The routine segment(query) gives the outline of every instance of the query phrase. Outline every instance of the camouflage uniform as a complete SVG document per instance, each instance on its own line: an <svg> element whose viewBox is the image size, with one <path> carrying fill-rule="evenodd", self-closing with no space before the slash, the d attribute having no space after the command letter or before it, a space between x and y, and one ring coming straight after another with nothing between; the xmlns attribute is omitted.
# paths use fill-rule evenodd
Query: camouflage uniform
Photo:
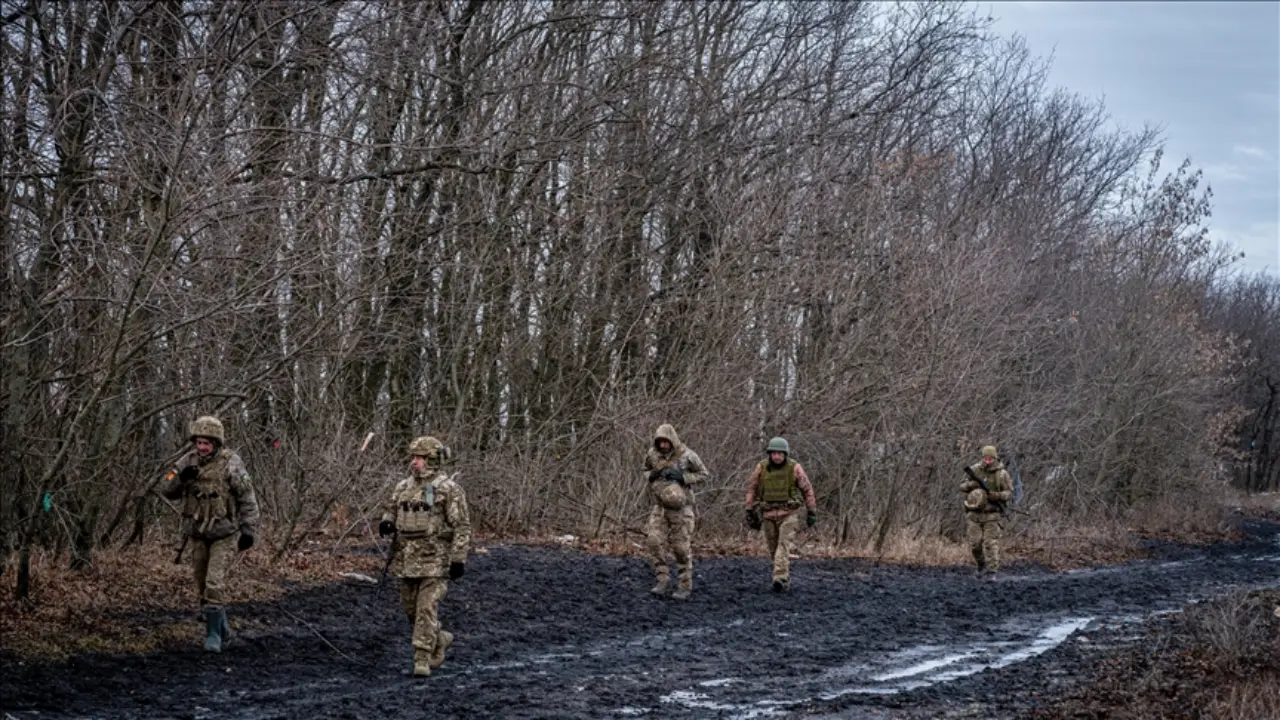
<svg viewBox="0 0 1280 720"><path fill-rule="evenodd" d="M184 533L192 547L192 562L199 600L206 623L205 650L218 652L229 631L223 604L225 600L224 587L225 577L237 550L246 550L254 543L259 512L253 487L243 461L238 454L224 447L224 429L219 419L207 416L192 422L189 439L206 438L214 441L214 452L203 458L195 448L183 456L169 473L161 493L167 499L180 500Z"/></svg>
<svg viewBox="0 0 1280 720"><path fill-rule="evenodd" d="M789 446L783 438L773 438L767 448L767 452L783 452L785 460L781 465L774 465L768 457L756 465L750 477L745 501L750 523L754 529L758 525L763 527L769 554L772 559L772 588L778 593L789 589L789 560L801 522L806 522L811 527L816 521L816 500L811 483L803 467L789 456ZM806 511L803 521L800 511L803 507Z"/></svg>
<svg viewBox="0 0 1280 720"><path fill-rule="evenodd" d="M646 545L651 557L656 583L650 592L664 594L669 587L670 577L666 551L669 546L675 559L679 577L678 588L672 597L685 600L692 591L693 580L691 537L695 523L693 486L705 481L709 473L697 454L682 443L672 425L663 423L655 430L653 441L644 459L643 471L652 503L647 525ZM670 443L670 449L664 452L657 447L661 439ZM671 477L679 477L679 481L673 481Z"/></svg>
<svg viewBox="0 0 1280 720"><path fill-rule="evenodd" d="M449 449L433 437L420 437L410 444L410 455L427 458L424 467L396 485L385 508L380 529L386 535L394 528L396 535L389 571L402 579L400 594L403 608L413 628L412 641L415 652L413 675L424 676L443 663L445 650L453 641L452 634L442 629L438 619L437 605L446 596L448 580L461 577L469 549L471 530L466 493L456 480L441 470L441 465L449 461Z"/></svg>
<svg viewBox="0 0 1280 720"><path fill-rule="evenodd" d="M961 484L959 489L966 494L964 503L967 524L966 537L979 571L994 575L1000 568L1000 542L1002 531L1003 507L994 503L1006 502L1012 499L1013 484L1010 476L999 459L995 446L986 446L982 448L983 460L970 466L971 471L985 482L990 492L984 491L979 483L967 477Z"/></svg>

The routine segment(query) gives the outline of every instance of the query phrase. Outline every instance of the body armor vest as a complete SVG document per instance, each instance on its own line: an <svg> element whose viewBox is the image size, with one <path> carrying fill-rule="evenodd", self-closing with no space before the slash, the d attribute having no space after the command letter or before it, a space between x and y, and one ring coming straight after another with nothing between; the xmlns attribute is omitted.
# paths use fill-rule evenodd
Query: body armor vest
<svg viewBox="0 0 1280 720"><path fill-rule="evenodd" d="M766 461L762 462L761 473L759 481L760 500L769 505L784 505L792 507L798 507L803 504L800 491L795 482L795 461L789 458L782 466L773 467Z"/></svg>
<svg viewBox="0 0 1280 720"><path fill-rule="evenodd" d="M218 452L214 459L203 465L198 465L199 474L186 494L183 514L190 519L193 535L209 540L218 540L229 536L237 530L234 516L235 506L232 496L228 473L231 451L224 449Z"/></svg>
<svg viewBox="0 0 1280 720"><path fill-rule="evenodd" d="M415 484L401 491L396 497L396 526L405 538L425 537L437 535L441 532L443 508L437 508L434 481L434 477L419 484Z"/></svg>

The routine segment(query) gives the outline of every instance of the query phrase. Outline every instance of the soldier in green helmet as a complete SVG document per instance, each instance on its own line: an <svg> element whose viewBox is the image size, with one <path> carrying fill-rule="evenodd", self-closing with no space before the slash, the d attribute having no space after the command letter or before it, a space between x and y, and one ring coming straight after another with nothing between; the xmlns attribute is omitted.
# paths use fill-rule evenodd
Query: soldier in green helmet
<svg viewBox="0 0 1280 720"><path fill-rule="evenodd" d="M211 416L201 416L191 424L188 435L193 447L169 472L160 493L168 499L180 501L184 532L192 546L192 562L202 616L206 624L205 651L220 652L230 633L225 610L225 576L237 551L247 551L255 542L259 512L253 487L243 461L237 453L224 447L225 433L221 420Z"/></svg>
<svg viewBox="0 0 1280 720"><path fill-rule="evenodd" d="M445 597L448 581L463 577L471 536L469 510L464 489L442 467L453 460L449 448L435 437L422 436L409 443L411 476L400 481L394 488L379 525L381 536L396 534L389 571L401 578L401 603L412 627L412 644L414 648L413 676L426 677L443 663L446 649L452 644L453 634L442 629L437 612L438 603Z"/></svg>
<svg viewBox="0 0 1280 720"><path fill-rule="evenodd" d="M751 474L745 502L747 522L752 529L763 529L772 563L772 588L775 593L790 590L789 556L802 520L810 529L817 521L816 502L812 485L803 467L790 456L789 444L783 437L773 437L766 446L766 458L757 464ZM802 519L801 508L806 509Z"/></svg>
<svg viewBox="0 0 1280 720"><path fill-rule="evenodd" d="M960 491L966 495L963 503L966 519L966 538L977 566L979 576L993 577L1000 568L1000 542L1003 532L1003 517L1006 504L1013 496L1013 485L1010 475L1000 460L995 445L983 446L981 460L967 468L974 475L961 482Z"/></svg>
<svg viewBox="0 0 1280 720"><path fill-rule="evenodd" d="M691 537L695 523L693 487L704 481L709 473L698 454L683 444L672 425L664 423L658 427L644 460L643 471L652 505L646 531L646 546L650 555L656 580L652 593L663 596L669 589L670 573L667 556L668 546L675 559L678 575L678 587L670 596L677 600L688 599L693 587Z"/></svg>

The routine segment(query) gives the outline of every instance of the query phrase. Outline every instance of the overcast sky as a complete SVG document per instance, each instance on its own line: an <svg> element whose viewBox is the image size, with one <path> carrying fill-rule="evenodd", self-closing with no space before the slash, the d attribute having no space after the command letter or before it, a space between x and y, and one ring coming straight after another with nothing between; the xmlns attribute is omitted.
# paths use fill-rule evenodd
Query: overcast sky
<svg viewBox="0 0 1280 720"><path fill-rule="evenodd" d="M1202 170L1213 191L1213 216L1209 221L1212 236L1247 254L1236 266L1243 272L1265 271L1280 277L1280 2L979 2L976 6L996 19L995 32L1023 35L1032 53L1053 59L1050 83L1102 101L1115 121L1124 128L1139 129L1145 121L1162 129L1166 152L1161 172L1173 170L1185 157Z"/></svg>

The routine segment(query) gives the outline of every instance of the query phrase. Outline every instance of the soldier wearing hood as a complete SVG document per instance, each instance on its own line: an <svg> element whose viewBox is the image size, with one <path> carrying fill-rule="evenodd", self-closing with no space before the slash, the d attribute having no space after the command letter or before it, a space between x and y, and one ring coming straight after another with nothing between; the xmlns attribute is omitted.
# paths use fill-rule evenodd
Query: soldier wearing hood
<svg viewBox="0 0 1280 720"><path fill-rule="evenodd" d="M968 468L978 480L967 478L960 485L961 492L965 493L964 506L966 517L966 538L969 544L980 575L992 576L1000 569L1000 540L1002 536L1002 522L1005 505L1013 496L1013 484L1009 474L1000 460L995 446L983 446L981 460Z"/></svg>
<svg viewBox="0 0 1280 720"><path fill-rule="evenodd" d="M413 676L426 677L444 662L445 651L453 642L453 635L441 628L436 607L446 594L449 581L461 578L464 574L471 534L468 503L464 489L441 467L452 460L449 448L433 436L422 436L409 443L411 475L395 486L378 527L381 536L395 534L389 571L401 578L400 595L403 609L411 624L414 653Z"/></svg>
<svg viewBox="0 0 1280 720"><path fill-rule="evenodd" d="M183 530L192 546L192 563L202 615L206 624L205 651L220 652L230 630L223 604L225 600L224 579L237 551L245 551L254 545L259 514L255 493L243 461L237 453L225 447L225 429L217 417L205 416L196 419L189 428L189 438L193 446L167 475L161 494L168 499L181 501Z"/></svg>
<svg viewBox="0 0 1280 720"><path fill-rule="evenodd" d="M656 582L651 592L660 595L668 592L670 581L667 553L668 545L675 558L679 577L678 587L672 595L674 599L687 599L692 591L693 579L691 537L695 522L693 487L708 477L708 471L697 454L682 443L672 425L663 423L655 431L652 444L646 454L643 466L644 479L647 483L652 506L648 521L646 544L652 559Z"/></svg>

